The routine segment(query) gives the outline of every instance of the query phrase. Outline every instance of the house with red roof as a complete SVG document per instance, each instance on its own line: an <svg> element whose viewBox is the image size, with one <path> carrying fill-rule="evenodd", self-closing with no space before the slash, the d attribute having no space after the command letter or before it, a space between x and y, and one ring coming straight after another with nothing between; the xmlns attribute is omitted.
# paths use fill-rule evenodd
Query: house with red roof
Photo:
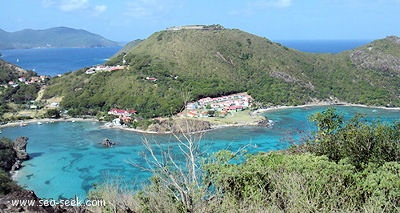
<svg viewBox="0 0 400 213"><path fill-rule="evenodd" d="M127 117L131 116L137 112L136 110L126 110L115 108L114 108L110 110L109 109L108 114L118 116L122 116Z"/></svg>

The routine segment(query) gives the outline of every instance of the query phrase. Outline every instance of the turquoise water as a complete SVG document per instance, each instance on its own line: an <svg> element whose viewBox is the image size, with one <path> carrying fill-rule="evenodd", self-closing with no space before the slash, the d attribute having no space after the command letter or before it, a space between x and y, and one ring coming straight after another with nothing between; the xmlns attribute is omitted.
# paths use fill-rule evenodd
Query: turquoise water
<svg viewBox="0 0 400 213"><path fill-rule="evenodd" d="M146 135L128 131L101 128L102 124L97 122L57 122L40 125L32 124L25 127L11 127L2 129L2 137L8 137L14 139L19 136L29 136L27 151L33 159L24 162L24 166L15 177L19 184L33 190L39 197L56 199L65 198L71 198L75 196L84 197L93 186L104 181L117 179L131 185L139 187L151 175L132 165L132 163L146 166L143 156L144 148L141 142L144 137L158 141L164 146L176 146L176 141L171 135ZM326 107L311 107L307 108L298 108L266 112L267 117L276 122L272 128L252 127L236 127L219 129L207 132L204 138L202 148L209 154L222 149L236 150L243 146L250 152L267 151L287 148L287 141L299 140L316 128L307 119L311 114L326 109ZM391 110L355 107L335 107L348 118L358 113L365 113L367 117L389 122L399 120L400 110ZM104 148L99 144L104 138L108 138L119 143L111 148Z"/></svg>

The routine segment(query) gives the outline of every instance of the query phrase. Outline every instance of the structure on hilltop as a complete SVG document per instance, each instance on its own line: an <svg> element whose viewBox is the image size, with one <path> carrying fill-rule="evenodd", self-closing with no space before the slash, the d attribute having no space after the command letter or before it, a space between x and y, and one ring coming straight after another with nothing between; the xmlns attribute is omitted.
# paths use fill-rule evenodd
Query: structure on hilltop
<svg viewBox="0 0 400 213"><path fill-rule="evenodd" d="M222 25L216 24L212 24L214 25L189 25L174 27L167 28L167 30L175 31L187 29L185 30L221 30L225 29Z"/></svg>

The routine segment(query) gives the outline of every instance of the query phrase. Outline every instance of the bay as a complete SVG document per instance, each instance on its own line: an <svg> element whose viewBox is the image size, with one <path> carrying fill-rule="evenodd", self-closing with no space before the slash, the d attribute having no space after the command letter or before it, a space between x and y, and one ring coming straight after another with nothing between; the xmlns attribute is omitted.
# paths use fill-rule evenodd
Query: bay
<svg viewBox="0 0 400 213"><path fill-rule="evenodd" d="M14 139L19 136L25 136L29 137L27 150L32 159L23 163L24 166L14 177L18 183L34 191L39 197L56 199L77 197L85 197L91 188L106 181L118 180L119 183L139 188L152 175L131 164L146 166L146 162L143 157L144 148L142 144L143 137L160 143L162 147L176 147L177 143L176 139L170 135L151 135L114 129L102 129L102 123L96 122L54 122L56 123L30 124L25 127L8 127L2 129L2 136ZM287 148L291 141L297 142L308 136L316 127L308 121L309 116L316 112L324 110L328 107L304 107L270 111L264 114L276 123L270 128L247 126L215 129L206 133L202 141L202 148L209 156L223 148L235 151L245 146L247 151L251 153L283 149ZM334 106L341 113L348 119L358 113L364 113L368 119L378 119L384 122L392 122L399 119L400 111L377 108ZM100 143L106 137L118 143L113 148L103 148Z"/></svg>
<svg viewBox="0 0 400 213"><path fill-rule="evenodd" d="M25 49L21 49L1 50L2 59L10 63L17 65L26 70L32 70L36 72L40 75L44 75L55 76L59 74L63 74L67 72L71 72L82 68L105 63L107 59L117 53L122 47L118 46L114 47L90 48L47 48Z"/></svg>

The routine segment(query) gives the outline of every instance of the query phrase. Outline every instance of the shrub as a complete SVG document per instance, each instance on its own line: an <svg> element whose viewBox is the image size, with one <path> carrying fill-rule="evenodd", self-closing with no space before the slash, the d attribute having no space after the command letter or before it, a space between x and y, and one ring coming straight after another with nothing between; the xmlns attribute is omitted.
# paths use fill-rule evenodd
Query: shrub
<svg viewBox="0 0 400 213"><path fill-rule="evenodd" d="M320 113L316 113L310 120L317 122L318 130L315 134L313 139L308 142L309 151L321 155L325 155L336 162L347 157L357 169L361 169L370 163L376 163L381 166L383 163L392 161L396 162L400 162L400 123L396 122L391 124L374 121L368 121L361 115L357 115L348 121L344 122L342 115L338 115L334 109L329 109Z"/></svg>

